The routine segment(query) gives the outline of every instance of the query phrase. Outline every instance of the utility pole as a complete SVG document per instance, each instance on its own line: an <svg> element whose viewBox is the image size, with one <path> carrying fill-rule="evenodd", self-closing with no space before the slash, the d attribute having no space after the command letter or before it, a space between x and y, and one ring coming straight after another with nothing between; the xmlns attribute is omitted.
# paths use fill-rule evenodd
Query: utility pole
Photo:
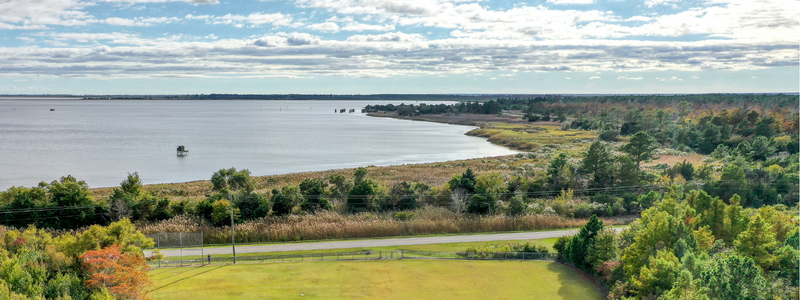
<svg viewBox="0 0 800 300"><path fill-rule="evenodd" d="M232 194L233 193L229 192L230 206L231 227L231 232L233 258L233 262L235 265L236 261L235 242L235 237L234 218L234 214L233 199Z"/></svg>

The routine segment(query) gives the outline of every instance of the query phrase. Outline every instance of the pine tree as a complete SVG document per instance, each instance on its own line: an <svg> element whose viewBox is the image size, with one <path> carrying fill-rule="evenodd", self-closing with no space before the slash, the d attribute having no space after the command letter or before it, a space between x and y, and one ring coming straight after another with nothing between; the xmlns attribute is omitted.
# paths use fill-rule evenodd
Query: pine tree
<svg viewBox="0 0 800 300"><path fill-rule="evenodd" d="M752 258L756 263L764 269L768 269L771 265L773 260L771 253L774 249L776 245L776 241L775 236L770 227L772 227L762 219L760 215L756 215L754 219L749 224L747 230L741 233L734 243L737 251L742 254Z"/></svg>
<svg viewBox="0 0 800 300"><path fill-rule="evenodd" d="M597 141L592 143L583 160L583 171L591 176L590 187L607 187L612 185L614 180L613 176L614 168L612 156L607 146L601 142Z"/></svg>

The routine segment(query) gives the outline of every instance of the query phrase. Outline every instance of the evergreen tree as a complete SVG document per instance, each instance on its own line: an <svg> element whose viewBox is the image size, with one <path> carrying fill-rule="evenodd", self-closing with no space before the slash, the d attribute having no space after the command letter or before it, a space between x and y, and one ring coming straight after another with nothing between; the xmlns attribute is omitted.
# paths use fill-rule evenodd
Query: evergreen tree
<svg viewBox="0 0 800 300"><path fill-rule="evenodd" d="M629 143L619 148L619 150L626 153L636 162L638 168L643 161L648 161L654 157L654 152L658 145L655 140L655 139L645 132L638 132L631 138Z"/></svg>
<svg viewBox="0 0 800 300"><path fill-rule="evenodd" d="M708 296L713 299L767 299L766 292L766 281L753 259L737 255L728 255L721 258L711 259L706 267L701 272L700 281L702 286L708 290Z"/></svg>
<svg viewBox="0 0 800 300"><path fill-rule="evenodd" d="M612 156L607 146L603 142L595 141L589 148L582 162L583 168L583 172L590 175L590 187L599 188L607 187L612 185L614 180L614 168Z"/></svg>
<svg viewBox="0 0 800 300"><path fill-rule="evenodd" d="M738 252L751 258L762 268L767 269L771 266L773 258L771 252L775 249L776 243L775 236L771 229L770 225L762 219L760 215L756 215L754 219L749 224L747 230L741 233L735 241L735 247Z"/></svg>
<svg viewBox="0 0 800 300"><path fill-rule="evenodd" d="M575 236L569 246L569 258L577 268L589 269L590 267L587 261L588 250L594 246L595 242L595 238L603 228L603 222L596 217L594 214L587 223L581 229L578 235Z"/></svg>

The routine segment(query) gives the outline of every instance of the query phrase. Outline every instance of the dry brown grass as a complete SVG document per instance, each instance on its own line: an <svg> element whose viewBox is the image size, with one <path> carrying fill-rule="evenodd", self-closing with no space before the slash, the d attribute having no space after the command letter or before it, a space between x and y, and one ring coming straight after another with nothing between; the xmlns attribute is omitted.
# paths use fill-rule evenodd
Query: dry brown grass
<svg viewBox="0 0 800 300"><path fill-rule="evenodd" d="M484 216L457 214L443 208L433 207L424 207L414 211L415 217L409 220L403 221L392 218L391 213L365 213L344 215L334 212L325 212L309 215L294 215L279 217L269 217L236 225L236 241L243 243L262 243L313 240L368 238L441 234L519 231L559 229L579 227L586 223L587 219L573 219L552 215L532 215L514 216L496 215ZM165 232L203 232L205 244L222 244L230 241L230 227L215 227L203 221L187 217L177 217L163 222L138 224L138 228L146 234ZM608 225L622 224L626 220L608 219L603 222Z"/></svg>
<svg viewBox="0 0 800 300"><path fill-rule="evenodd" d="M688 163L692 163L695 167L703 164L703 161L707 156L700 154L692 153L684 156L672 155L660 155L658 159L642 164L642 166L646 167L653 166L661 164L666 164L670 166L685 161Z"/></svg>

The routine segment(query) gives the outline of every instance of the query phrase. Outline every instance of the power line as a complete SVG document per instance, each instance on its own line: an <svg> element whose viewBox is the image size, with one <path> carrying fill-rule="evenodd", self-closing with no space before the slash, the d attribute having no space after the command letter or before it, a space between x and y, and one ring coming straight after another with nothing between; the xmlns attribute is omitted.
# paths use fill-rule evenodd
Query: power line
<svg viewBox="0 0 800 300"><path fill-rule="evenodd" d="M14 222L19 221L44 220L42 219L66 219L80 217L85 217L101 215L109 215L109 213L96 213L92 214L86 214L70 215L62 216L40 217L33 218L19 219L13 219Z"/></svg>
<svg viewBox="0 0 800 300"><path fill-rule="evenodd" d="M78 209L101 208L101 205L95 205L91 206L69 206L53 207L35 208L11 209L0 210L0 214L19 213L39 212L54 211L71 210Z"/></svg>

